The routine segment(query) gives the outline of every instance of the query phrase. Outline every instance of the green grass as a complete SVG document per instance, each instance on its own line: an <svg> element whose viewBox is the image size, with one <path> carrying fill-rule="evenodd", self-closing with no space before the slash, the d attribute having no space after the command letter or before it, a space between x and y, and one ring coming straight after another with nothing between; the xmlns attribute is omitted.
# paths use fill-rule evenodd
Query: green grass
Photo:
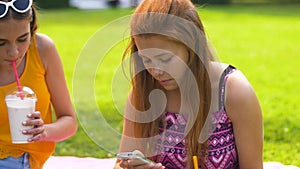
<svg viewBox="0 0 300 169"><path fill-rule="evenodd" d="M205 6L199 8L199 12L205 26L207 34L217 52L219 60L236 66L246 75L256 91L262 107L264 120L264 161L275 161L300 166L300 123L300 109L298 105L300 100L300 73L299 69L300 55L299 41L300 37L300 5L286 5L282 6L270 5L236 5L234 6ZM82 11L74 9L66 10L58 10L40 11L39 23L40 27L39 32L48 34L56 43L64 65L67 82L72 96L78 92L76 85L82 87L81 91L94 91L93 98L81 98L87 101L83 103L75 101L79 98L74 98L77 112L85 127L80 127L76 135L66 141L58 143L55 155L89 156L102 158L111 156L114 151L106 151L107 147L117 148L119 137L111 137L110 133L105 133L101 130L110 131L103 122L107 122L118 134L122 130L122 116L118 109L123 109L126 95L124 81L117 79L115 82L113 78L120 78L114 74L120 62L126 43L117 41L109 50L103 50L100 46L106 43L99 43L99 55L107 53L102 60L94 60L98 64L83 65L85 54L80 52L91 37L102 36L99 41L112 40L118 29L111 28L112 33L104 33L104 26L119 18L131 14L132 9L102 10ZM90 76L93 81L76 80L77 76L73 77L77 70L80 77ZM112 85L121 86L118 92L112 92ZM103 118L98 116L100 110L103 114ZM95 84L95 89L91 89L90 84ZM90 100L95 100L96 108ZM78 71L81 66L86 68ZM112 93L118 96L112 97Z"/></svg>

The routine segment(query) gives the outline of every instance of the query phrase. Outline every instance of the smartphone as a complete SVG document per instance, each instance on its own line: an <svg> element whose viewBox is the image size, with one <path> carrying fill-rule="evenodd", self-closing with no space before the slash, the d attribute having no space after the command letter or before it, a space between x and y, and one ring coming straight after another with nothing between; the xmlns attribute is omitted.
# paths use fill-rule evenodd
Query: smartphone
<svg viewBox="0 0 300 169"><path fill-rule="evenodd" d="M131 163L129 163L133 166L145 165L146 164L151 163L151 160L150 160L143 156L135 152L121 152L123 153L119 153L115 156L118 158L124 160L131 160Z"/></svg>

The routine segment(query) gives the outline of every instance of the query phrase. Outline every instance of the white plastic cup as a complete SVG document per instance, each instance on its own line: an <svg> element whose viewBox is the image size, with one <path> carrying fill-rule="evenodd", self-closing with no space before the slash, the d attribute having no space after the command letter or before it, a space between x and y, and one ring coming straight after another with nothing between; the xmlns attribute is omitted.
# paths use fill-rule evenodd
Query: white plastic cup
<svg viewBox="0 0 300 169"><path fill-rule="evenodd" d="M5 99L8 111L11 138L13 144L21 144L28 143L28 139L33 136L31 135L26 135L21 132L25 130L33 128L35 126L25 126L21 123L29 119L27 115L34 112L35 110L36 96L34 92L29 88L25 86L21 86L22 92L19 91L18 87L14 88L8 92Z"/></svg>

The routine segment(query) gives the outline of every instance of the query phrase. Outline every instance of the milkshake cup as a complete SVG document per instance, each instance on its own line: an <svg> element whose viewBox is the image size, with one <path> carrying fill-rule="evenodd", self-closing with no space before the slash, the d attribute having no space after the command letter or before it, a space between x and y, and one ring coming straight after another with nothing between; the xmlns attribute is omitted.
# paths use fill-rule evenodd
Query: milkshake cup
<svg viewBox="0 0 300 169"><path fill-rule="evenodd" d="M26 116L29 114L35 112L35 104L37 100L36 96L32 89L28 87L24 86L20 86L14 88L8 92L5 99L8 111L9 122L10 126L10 132L13 145L14 144L21 144L28 143L27 139L33 136L31 135L26 135L21 132L25 130L33 128L35 126L23 126L22 123L23 122L30 119Z"/></svg>

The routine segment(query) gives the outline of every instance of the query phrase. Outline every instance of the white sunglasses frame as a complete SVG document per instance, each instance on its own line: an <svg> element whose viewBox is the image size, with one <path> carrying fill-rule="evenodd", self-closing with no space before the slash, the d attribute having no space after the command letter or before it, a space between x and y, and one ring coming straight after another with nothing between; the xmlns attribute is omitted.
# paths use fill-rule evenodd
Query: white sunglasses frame
<svg viewBox="0 0 300 169"><path fill-rule="evenodd" d="M3 18L7 13L9 9L10 6L14 11L15 11L19 13L24 13L28 11L31 7L33 2L33 0L28 0L29 2L29 3L28 7L23 10L21 10L17 9L14 5L14 1L15 2L19 0L13 0L9 2L0 1L0 4L2 4L6 6L5 11L4 10L3 14L0 15L0 18Z"/></svg>

